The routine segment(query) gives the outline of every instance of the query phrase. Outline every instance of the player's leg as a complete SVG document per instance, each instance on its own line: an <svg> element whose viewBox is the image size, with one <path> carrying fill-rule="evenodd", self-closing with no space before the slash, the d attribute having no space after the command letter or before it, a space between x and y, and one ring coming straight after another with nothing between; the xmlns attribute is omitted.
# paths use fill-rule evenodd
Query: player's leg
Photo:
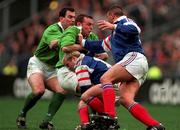
<svg viewBox="0 0 180 130"><path fill-rule="evenodd" d="M115 99L115 106L118 107L120 106L120 100L119 87L121 83L117 83L115 84L114 85L114 86L115 96L116 94Z"/></svg>
<svg viewBox="0 0 180 130"><path fill-rule="evenodd" d="M116 116L115 107L115 92L113 88L113 83L118 83L120 80L120 82L126 80L131 80L132 78L132 77L120 64L116 64L110 68L101 78L101 80L103 91L103 98L105 113L107 113L109 116L114 117Z"/></svg>
<svg viewBox="0 0 180 130"><path fill-rule="evenodd" d="M138 103L134 101L135 94L137 93L140 87L140 86L144 81L146 77L146 74L148 70L148 66L146 58L142 54L138 53L137 53L135 58L133 58L133 60L130 60L132 62L127 62L128 60L125 60L119 64L124 65L124 69L134 78L131 80L127 80L125 83L124 81L120 87L120 101L122 105L126 107L133 116L144 124L148 126L148 127L155 126L159 126L161 127L160 123L151 117L151 116L146 109L146 108L143 107ZM132 56L128 56L131 57L126 59L131 59L131 58L135 54L131 53L128 53ZM157 130L162 130L158 128Z"/></svg>
<svg viewBox="0 0 180 130"><path fill-rule="evenodd" d="M27 113L36 103L41 97L44 93L45 89L44 80L45 76L43 71L43 67L45 65L34 56L30 58L27 69L27 78L30 86L32 90L32 94L31 92L27 97L25 101L24 107L23 108L19 114L17 119L16 122L18 127L21 128L25 128L26 126L25 122L25 118Z"/></svg>
<svg viewBox="0 0 180 130"><path fill-rule="evenodd" d="M63 67L59 69L58 70L57 75L57 79L55 76L51 75L51 78L50 78L46 81L47 85L48 86L50 90L54 91L53 97L52 98L48 107L48 111L42 122L39 127L43 129L45 128L48 129L53 129L53 125L51 121L58 110L61 106L66 96L67 91L75 91L78 83L77 84L75 73L70 72L70 71L67 67Z"/></svg>
<svg viewBox="0 0 180 130"><path fill-rule="evenodd" d="M25 102L24 106L20 112L16 121L17 122L17 126L20 128L24 128L26 127L25 120L27 112L32 108L41 97L44 93L45 89L44 84L44 79L42 74L40 73L35 73L31 75L30 76L28 79L28 81L32 89L32 91L27 97L25 101Z"/></svg>
<svg viewBox="0 0 180 130"><path fill-rule="evenodd" d="M99 98L102 98L102 89L100 84L98 85L96 85L90 88L81 95L81 99L89 106L94 110L99 113L104 113L104 105L101 99Z"/></svg>
<svg viewBox="0 0 180 130"><path fill-rule="evenodd" d="M123 106L127 109L128 109L131 114L137 119L144 124L149 127L154 126L159 126L160 124L161 123L154 119L153 118L146 109L147 108L145 108L140 104L134 101L135 94L136 94L139 88L139 84L137 80L134 80L134 81L126 83L123 83L120 87L120 101Z"/></svg>
<svg viewBox="0 0 180 130"><path fill-rule="evenodd" d="M80 119L80 123L82 124L86 124L90 123L89 120L90 122L89 117L89 112L87 104L85 103L81 100L80 101L78 105L78 111Z"/></svg>
<svg viewBox="0 0 180 130"><path fill-rule="evenodd" d="M61 106L66 96L66 94L67 92L60 86L56 76L54 76L52 77L46 80L48 81L46 81L47 87L48 89L54 92L53 95L53 96L48 107L48 111L45 116L42 122L39 127L42 129L53 129L54 126L53 125L51 121L58 110Z"/></svg>

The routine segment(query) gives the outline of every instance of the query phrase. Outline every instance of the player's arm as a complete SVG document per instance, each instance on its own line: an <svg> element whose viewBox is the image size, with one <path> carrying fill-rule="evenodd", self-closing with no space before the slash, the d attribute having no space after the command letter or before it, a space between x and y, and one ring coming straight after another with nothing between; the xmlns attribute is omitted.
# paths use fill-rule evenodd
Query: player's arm
<svg viewBox="0 0 180 130"><path fill-rule="evenodd" d="M97 53L96 52L95 57L100 59L103 60L107 60L109 56L108 55L105 51L104 53Z"/></svg>
<svg viewBox="0 0 180 130"><path fill-rule="evenodd" d="M101 30L105 30L106 29L120 31L118 32L123 33L135 35L139 34L141 31L137 24L130 19L128 19L128 21L122 24L118 23L119 24L113 24L103 20L99 20L98 23L98 25Z"/></svg>
<svg viewBox="0 0 180 130"><path fill-rule="evenodd" d="M108 52L111 51L110 38L110 36L107 37L103 40L89 41L91 40L83 40L82 42L82 46L86 49L92 52L99 53L104 53L104 51Z"/></svg>
<svg viewBox="0 0 180 130"><path fill-rule="evenodd" d="M63 33L63 35L61 39L61 45L60 45L63 52L68 53L74 51L79 51L84 49L81 45L77 44L76 45L77 39L77 37L80 32L80 29L78 27L74 26L73 26L69 28Z"/></svg>
<svg viewBox="0 0 180 130"><path fill-rule="evenodd" d="M56 49L57 48L59 43L60 37L62 33L62 32L58 30L60 29L55 28L57 27L51 26L47 28L44 33L43 36L45 40L45 41L48 45L50 49Z"/></svg>
<svg viewBox="0 0 180 130"><path fill-rule="evenodd" d="M62 48L62 50L64 53L68 53L74 51L80 51L85 49L80 45L78 44L72 44L67 46L66 46Z"/></svg>
<svg viewBox="0 0 180 130"><path fill-rule="evenodd" d="M123 24L117 24L117 26L115 26L115 29L120 31L120 32L129 34L136 35L140 34L141 30L138 26L137 24L130 20L130 21L127 22Z"/></svg>
<svg viewBox="0 0 180 130"><path fill-rule="evenodd" d="M50 50L51 49L54 49L58 47L58 45L59 41L57 40L52 40L49 45Z"/></svg>

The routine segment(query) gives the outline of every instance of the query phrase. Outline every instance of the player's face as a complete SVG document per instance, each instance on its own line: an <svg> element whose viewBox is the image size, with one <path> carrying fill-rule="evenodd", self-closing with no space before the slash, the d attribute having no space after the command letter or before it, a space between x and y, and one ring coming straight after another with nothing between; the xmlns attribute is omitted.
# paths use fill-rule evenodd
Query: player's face
<svg viewBox="0 0 180 130"><path fill-rule="evenodd" d="M66 60L65 64L70 70L74 71L74 67L76 63L77 58L76 57L72 57L72 59Z"/></svg>
<svg viewBox="0 0 180 130"><path fill-rule="evenodd" d="M93 23L94 25L93 19L89 18L87 18L85 17L82 24L82 33L84 37L88 37L93 28Z"/></svg>
<svg viewBox="0 0 180 130"><path fill-rule="evenodd" d="M67 11L65 17L64 16L61 22L64 22L62 23L66 24L67 27L74 25L75 21L75 12Z"/></svg>

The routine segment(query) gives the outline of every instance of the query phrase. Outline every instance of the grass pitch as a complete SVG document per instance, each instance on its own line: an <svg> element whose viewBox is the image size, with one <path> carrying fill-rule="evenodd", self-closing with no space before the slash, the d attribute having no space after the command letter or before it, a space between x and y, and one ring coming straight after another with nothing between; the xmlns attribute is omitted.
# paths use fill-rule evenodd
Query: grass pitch
<svg viewBox="0 0 180 130"><path fill-rule="evenodd" d="M19 130L16 126L16 125L15 121L18 113L22 107L24 103L24 99L18 99L10 97L0 97L0 130ZM166 126L166 130L180 130L180 106L159 105L143 104L144 106L148 108L149 112L151 113L153 117L160 121ZM53 120L56 130L74 130L75 126L79 123L79 120L77 112L77 106L78 100L67 99L64 103L61 108L56 114ZM40 100L33 109L30 110L27 116L27 121L28 129L26 130L40 130L38 127L40 122L41 122L47 110L47 109L49 102L48 100ZM146 127L142 124L136 120L121 106L117 107L117 111L119 120L119 124L121 125L121 129L119 130L146 130Z"/></svg>

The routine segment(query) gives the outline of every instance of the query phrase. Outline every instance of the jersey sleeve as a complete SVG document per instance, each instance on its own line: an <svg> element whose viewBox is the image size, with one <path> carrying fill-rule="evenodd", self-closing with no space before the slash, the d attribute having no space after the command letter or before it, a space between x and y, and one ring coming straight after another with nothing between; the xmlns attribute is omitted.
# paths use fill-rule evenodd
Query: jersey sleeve
<svg viewBox="0 0 180 130"><path fill-rule="evenodd" d="M75 26L73 26L71 27L64 31L64 32L61 38L61 43L60 44L61 48L62 48L66 46L71 45L76 43L77 37L80 32L80 29Z"/></svg>
<svg viewBox="0 0 180 130"><path fill-rule="evenodd" d="M128 20L130 21L123 23L125 24L117 24L116 28L117 32L118 30L123 33L128 33L129 34L136 35L140 34L141 31L137 24L131 20Z"/></svg>
<svg viewBox="0 0 180 130"><path fill-rule="evenodd" d="M59 42L60 38L60 37L62 33L61 30L60 32L58 28L54 26L49 26L51 27L48 27L45 31L43 35L45 39L45 41L48 45L52 42L50 41L58 40Z"/></svg>
<svg viewBox="0 0 180 130"><path fill-rule="evenodd" d="M103 53L104 51L109 52L111 49L110 40L110 36L107 37L103 40L89 41L91 40L85 40L83 44L84 48L90 51L97 53Z"/></svg>

